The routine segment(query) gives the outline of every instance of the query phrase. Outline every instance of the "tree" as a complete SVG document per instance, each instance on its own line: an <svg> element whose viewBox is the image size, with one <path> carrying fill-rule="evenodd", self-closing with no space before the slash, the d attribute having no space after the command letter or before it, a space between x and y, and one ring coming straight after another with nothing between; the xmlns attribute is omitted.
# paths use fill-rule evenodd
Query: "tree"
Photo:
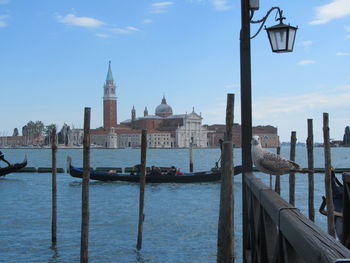
<svg viewBox="0 0 350 263"><path fill-rule="evenodd" d="M17 128L15 128L13 132L13 135L11 136L19 136L19 133Z"/></svg>
<svg viewBox="0 0 350 263"><path fill-rule="evenodd" d="M350 128L348 125L345 129L345 132L343 138L343 145L350 145Z"/></svg>
<svg viewBox="0 0 350 263"><path fill-rule="evenodd" d="M43 135L44 127L44 126L43 122L39 121L37 121L34 123L33 121L29 121L26 125L22 127L22 135L26 137L26 143L29 144L33 144L33 143L35 139L36 138Z"/></svg>
<svg viewBox="0 0 350 263"><path fill-rule="evenodd" d="M68 135L70 130L70 126L68 126L65 122L59 133L58 134L58 143L61 144L65 144L67 147L68 143Z"/></svg>
<svg viewBox="0 0 350 263"><path fill-rule="evenodd" d="M34 123L33 121L29 121L23 128L22 126L22 135L25 136L30 136L34 137L43 136L44 126L43 122L39 121L37 121Z"/></svg>
<svg viewBox="0 0 350 263"><path fill-rule="evenodd" d="M51 144L51 135L54 128L56 128L57 131L57 129L56 124L51 124L46 126L44 131L45 135L45 144Z"/></svg>

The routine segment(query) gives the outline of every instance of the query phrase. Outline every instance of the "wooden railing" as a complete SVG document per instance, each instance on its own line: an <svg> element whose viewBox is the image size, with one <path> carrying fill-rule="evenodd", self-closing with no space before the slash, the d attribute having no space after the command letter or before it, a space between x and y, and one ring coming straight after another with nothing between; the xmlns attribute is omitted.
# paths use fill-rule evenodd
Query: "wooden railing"
<svg viewBox="0 0 350 263"><path fill-rule="evenodd" d="M322 230L311 221L301 214L298 209L289 204L270 188L264 184L261 180L256 178L252 173L246 173L243 177L245 181L245 187L246 205L247 211L242 211L246 214L247 224L243 232L245 243L244 262L259 262L263 263L276 262L305 262L309 263L318 262L336 262L341 259L348 259L350 260L350 251L339 242Z"/></svg>

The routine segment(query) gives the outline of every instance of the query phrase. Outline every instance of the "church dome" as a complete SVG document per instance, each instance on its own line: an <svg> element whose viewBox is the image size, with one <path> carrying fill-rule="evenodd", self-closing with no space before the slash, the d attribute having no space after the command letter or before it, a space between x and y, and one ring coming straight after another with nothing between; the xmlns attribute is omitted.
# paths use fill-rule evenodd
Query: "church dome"
<svg viewBox="0 0 350 263"><path fill-rule="evenodd" d="M163 97L161 104L157 106L155 111L155 115L162 117L166 117L171 115L173 114L171 106L169 106L166 102L166 100L164 96Z"/></svg>

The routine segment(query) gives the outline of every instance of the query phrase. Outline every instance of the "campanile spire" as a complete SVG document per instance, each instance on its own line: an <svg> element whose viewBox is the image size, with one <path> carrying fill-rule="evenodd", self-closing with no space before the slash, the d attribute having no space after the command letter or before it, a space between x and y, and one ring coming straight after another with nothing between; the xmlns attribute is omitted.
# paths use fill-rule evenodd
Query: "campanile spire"
<svg viewBox="0 0 350 263"><path fill-rule="evenodd" d="M111 128L116 126L117 124L117 104L116 89L116 85L113 78L111 67L111 61L109 61L108 71L107 74L106 81L103 87L104 91L103 101L104 107L104 129L109 131L110 129Z"/></svg>

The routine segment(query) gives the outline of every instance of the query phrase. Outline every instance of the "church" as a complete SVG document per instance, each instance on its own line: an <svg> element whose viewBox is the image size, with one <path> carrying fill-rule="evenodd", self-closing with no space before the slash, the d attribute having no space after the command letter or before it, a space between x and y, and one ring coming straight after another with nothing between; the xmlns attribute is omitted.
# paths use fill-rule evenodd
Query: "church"
<svg viewBox="0 0 350 263"><path fill-rule="evenodd" d="M191 113L179 114L174 114L171 106L168 104L164 95L160 104L155 109L154 115L149 115L147 107L145 109L142 116L137 117L134 105L131 111L131 118L127 120L117 123L117 98L116 94L117 88L113 78L111 67L111 62L109 62L108 70L106 80L103 87L103 127L97 129L91 130L91 143L97 146L108 148L116 148L141 147L141 133L142 129L147 129L147 142L149 148L186 148L190 146L203 148L208 146L208 141L207 136L208 130L202 124L202 118L201 114L197 114L193 108ZM77 131L72 133L77 139L82 135Z"/></svg>
<svg viewBox="0 0 350 263"><path fill-rule="evenodd" d="M221 124L207 125L202 125L203 117L192 108L192 112L183 114L174 114L172 108L167 102L165 96L161 99L161 103L156 107L153 115L149 113L146 106L142 116L137 116L134 105L130 112L130 119L117 123L117 87L113 78L111 67L111 62L109 62L106 80L103 86L103 127L96 129L90 130L92 145L105 148L136 148L141 146L141 135L142 129L147 129L147 142L149 148L187 148L191 145L198 148L215 147L219 147L219 141L224 138L225 129L225 125ZM279 138L276 127L268 125L253 127L253 133L260 136L263 147L267 147L274 148L280 145ZM69 135L69 145L81 145L83 138L83 129L71 129ZM235 147L241 147L241 126L235 123L233 126L233 140Z"/></svg>

